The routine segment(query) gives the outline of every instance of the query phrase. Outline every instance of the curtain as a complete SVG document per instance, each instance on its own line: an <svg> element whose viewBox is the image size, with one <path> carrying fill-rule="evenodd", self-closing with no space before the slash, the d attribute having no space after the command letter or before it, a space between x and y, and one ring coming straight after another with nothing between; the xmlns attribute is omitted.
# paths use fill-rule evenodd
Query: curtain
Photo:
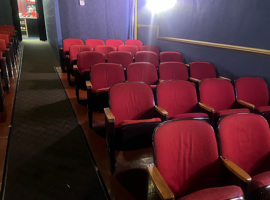
<svg viewBox="0 0 270 200"><path fill-rule="evenodd" d="M129 3L129 19L128 34L128 39L134 39L135 37L135 0L130 0Z"/></svg>

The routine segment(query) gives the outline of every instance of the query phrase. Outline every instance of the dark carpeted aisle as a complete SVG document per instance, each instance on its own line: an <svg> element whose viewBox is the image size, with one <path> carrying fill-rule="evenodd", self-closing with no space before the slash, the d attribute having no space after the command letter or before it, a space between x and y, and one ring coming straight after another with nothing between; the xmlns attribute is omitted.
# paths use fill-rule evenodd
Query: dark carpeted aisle
<svg viewBox="0 0 270 200"><path fill-rule="evenodd" d="M35 40L28 40L23 42L24 48L24 53L21 74L18 86L13 117L12 127L9 140L5 174L4 187L2 195L2 199L12 200L19 199L35 200L50 199L70 199L74 200L87 199L107 199L107 194L99 178L95 165L93 161L81 129L74 114L71 106L59 79L55 71L54 67L59 65L52 52L48 43Z"/></svg>

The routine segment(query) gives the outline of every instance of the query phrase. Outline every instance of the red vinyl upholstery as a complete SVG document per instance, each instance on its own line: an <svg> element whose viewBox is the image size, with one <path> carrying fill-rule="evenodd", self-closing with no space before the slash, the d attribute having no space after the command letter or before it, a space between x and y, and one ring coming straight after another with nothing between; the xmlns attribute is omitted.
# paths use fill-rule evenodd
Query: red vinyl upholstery
<svg viewBox="0 0 270 200"><path fill-rule="evenodd" d="M195 79L202 80L208 78L216 78L216 72L214 67L211 63L207 62L194 62L190 63L190 77L197 78Z"/></svg>
<svg viewBox="0 0 270 200"><path fill-rule="evenodd" d="M141 52L137 52L135 55L135 62L147 62L151 63L156 67L160 66L159 65L159 60L157 54L153 52L149 51L139 51Z"/></svg>
<svg viewBox="0 0 270 200"><path fill-rule="evenodd" d="M211 125L204 121L198 120L177 120L166 122L159 126L155 131L153 139L155 163L159 172L177 199L182 196L181 200L200 199L212 199L225 200L238 197L243 196L243 192L239 187L235 186L220 187L220 165L217 144L214 131Z"/></svg>
<svg viewBox="0 0 270 200"><path fill-rule="evenodd" d="M252 177L252 178L249 190L250 191L263 187L270 185L270 168L269 164L270 160L270 135L269 126L266 120L262 116L251 113L246 114L237 114L229 115L221 119L219 123L219 129L218 131L222 156L223 156L229 159L240 167ZM264 199L269 199L269 195L268 198L261 198Z"/></svg>
<svg viewBox="0 0 270 200"><path fill-rule="evenodd" d="M130 39L125 41L125 45L132 45L137 47L137 50L139 50L140 46L144 45L143 44L142 42L143 41Z"/></svg>
<svg viewBox="0 0 270 200"><path fill-rule="evenodd" d="M183 62L183 60L182 55L178 52L171 51L168 51L164 52L160 52L160 60L161 64L163 62Z"/></svg>
<svg viewBox="0 0 270 200"><path fill-rule="evenodd" d="M123 68L120 64L110 63L100 63L96 64L91 67L90 78L92 85L92 92L95 93L99 90L103 88L107 88L108 91L110 89L108 88L117 83L124 82L125 80L124 72Z"/></svg>
<svg viewBox="0 0 270 200"><path fill-rule="evenodd" d="M108 53L114 51L116 51L116 48L114 46L106 45L97 45L96 47L95 45L94 51L99 52L104 54L106 59L107 59Z"/></svg>
<svg viewBox="0 0 270 200"><path fill-rule="evenodd" d="M153 45L144 45L140 46L140 49L138 50L143 51L151 51L156 53L158 57L160 56L160 52L158 47Z"/></svg>
<svg viewBox="0 0 270 200"><path fill-rule="evenodd" d="M105 57L103 53L98 52L84 51L85 52L80 52L77 56L78 59L77 60L79 74L81 74L86 71L89 71L92 65L99 63L104 63L105 61Z"/></svg>
<svg viewBox="0 0 270 200"><path fill-rule="evenodd" d="M136 81L140 81L146 83L150 85L155 85L158 83L158 79L157 70L155 66L153 64L145 62L135 62L137 63L132 63L128 65L127 70L127 81L136 82Z"/></svg>
<svg viewBox="0 0 270 200"><path fill-rule="evenodd" d="M188 80L189 78L188 74L188 70L185 64L180 62L164 62L159 65L159 71L160 79L163 80Z"/></svg>
<svg viewBox="0 0 270 200"><path fill-rule="evenodd" d="M116 51L114 52L110 52L108 55L108 57L107 62L110 63L114 63L121 64L124 69L126 69L126 68L129 64L133 62L133 58L131 53L129 52Z"/></svg>
<svg viewBox="0 0 270 200"><path fill-rule="evenodd" d="M88 39L85 41L85 45L92 47L94 49L95 46L100 45L105 45L104 41L100 39Z"/></svg>
<svg viewBox="0 0 270 200"><path fill-rule="evenodd" d="M67 51L68 53L69 51L70 46L75 45L82 45L84 44L82 40L81 39L73 38L67 38L69 39L64 39L63 42L63 50L65 55Z"/></svg>
<svg viewBox="0 0 270 200"><path fill-rule="evenodd" d="M164 109L168 112L168 119L176 118L193 117L197 117L208 118L208 115L205 113L198 113L198 104L197 95L195 87L191 82L180 80L176 80L174 81L164 81L159 83L156 90L158 106L162 107Z"/></svg>
<svg viewBox="0 0 270 200"><path fill-rule="evenodd" d="M263 106L268 106L269 101L269 97L268 88L266 83L262 78L256 77L240 77L242 78L238 78L235 82L235 87L237 98L237 99L245 101L255 105L255 108Z"/></svg>
<svg viewBox="0 0 270 200"><path fill-rule="evenodd" d="M107 45L114 46L117 50L118 48L119 45L123 45L124 43L122 40L118 39L107 39L105 44Z"/></svg>
<svg viewBox="0 0 270 200"><path fill-rule="evenodd" d="M129 52L132 54L132 58L134 58L135 55L138 50L136 46L130 45L121 45L118 47L118 51Z"/></svg>

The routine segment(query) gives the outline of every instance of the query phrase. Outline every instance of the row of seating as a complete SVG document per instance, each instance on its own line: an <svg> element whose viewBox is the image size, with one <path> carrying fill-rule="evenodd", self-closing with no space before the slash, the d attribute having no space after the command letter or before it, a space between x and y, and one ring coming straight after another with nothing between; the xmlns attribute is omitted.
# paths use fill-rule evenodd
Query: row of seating
<svg viewBox="0 0 270 200"><path fill-rule="evenodd" d="M13 25L0 25L0 61L1 77L0 84L1 82L0 89L0 110L2 113L5 109L4 100L5 95L4 91L9 92L10 90L10 78L14 78L14 70L16 71L19 63L20 57L19 42L17 34ZM4 86L2 83L2 78L3 80Z"/></svg>
<svg viewBox="0 0 270 200"><path fill-rule="evenodd" d="M250 113L248 114L234 114L223 117L219 122L218 129L214 130L209 124L204 121L191 119L168 121L161 124L156 128L153 134L154 164L148 166L148 172L161 199L179 199L183 200L192 199L209 199L213 200L242 199L269 199L270 172L269 169L270 137L269 125L263 117L259 115Z"/></svg>

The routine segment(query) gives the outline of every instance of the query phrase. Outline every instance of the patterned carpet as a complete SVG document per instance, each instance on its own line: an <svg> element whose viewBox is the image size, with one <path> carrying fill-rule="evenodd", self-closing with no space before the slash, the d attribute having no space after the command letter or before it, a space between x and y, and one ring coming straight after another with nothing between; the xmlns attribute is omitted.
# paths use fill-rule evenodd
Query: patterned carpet
<svg viewBox="0 0 270 200"><path fill-rule="evenodd" d="M12 126L9 140L5 174L4 187L2 195L2 199L12 200L21 199L34 200L70 199L74 200L87 199L108 199L107 194L99 177L89 149L87 145L82 131L73 112L72 108L54 68L59 65L52 52L48 43L35 40L28 40L23 42L24 48L24 53L20 78L18 86L14 110Z"/></svg>

